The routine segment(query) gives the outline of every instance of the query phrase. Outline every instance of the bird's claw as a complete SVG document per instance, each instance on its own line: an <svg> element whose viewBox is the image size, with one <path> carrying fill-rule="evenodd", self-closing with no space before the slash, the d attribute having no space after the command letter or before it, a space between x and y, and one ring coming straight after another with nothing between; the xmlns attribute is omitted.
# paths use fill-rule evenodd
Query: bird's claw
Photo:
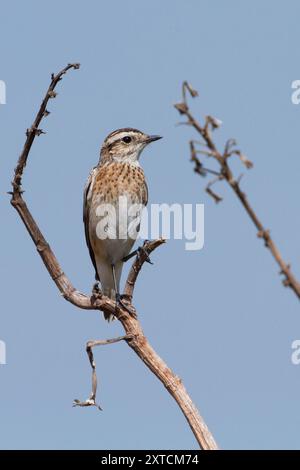
<svg viewBox="0 0 300 470"><path fill-rule="evenodd" d="M127 298L126 300L126 296L119 294L117 294L116 297L116 307L118 307L120 306L128 312L133 318L137 318L136 310L130 302L129 303ZM125 305L124 301L128 302L128 306L126 305Z"/></svg>
<svg viewBox="0 0 300 470"><path fill-rule="evenodd" d="M145 241L143 246L138 247L138 248L128 255L122 258L122 261L125 262L132 258L134 256L136 256L139 261L141 261L141 255L144 254L145 256L145 261L150 264L153 264L149 256L149 253L146 247L145 246L147 242L148 241Z"/></svg>
<svg viewBox="0 0 300 470"><path fill-rule="evenodd" d="M99 286L99 283L95 283L92 289L91 302L92 304L96 303L96 301L102 297L102 293Z"/></svg>
<svg viewBox="0 0 300 470"><path fill-rule="evenodd" d="M148 263L153 265L154 264L151 260L149 256L149 252L145 246L140 246L142 247L138 247L137 252L138 259L140 260L141 254L142 252L146 257L145 261Z"/></svg>
<svg viewBox="0 0 300 470"><path fill-rule="evenodd" d="M95 295L97 295L101 293L100 286L99 288L99 284L97 281L93 286L92 290L92 294Z"/></svg>

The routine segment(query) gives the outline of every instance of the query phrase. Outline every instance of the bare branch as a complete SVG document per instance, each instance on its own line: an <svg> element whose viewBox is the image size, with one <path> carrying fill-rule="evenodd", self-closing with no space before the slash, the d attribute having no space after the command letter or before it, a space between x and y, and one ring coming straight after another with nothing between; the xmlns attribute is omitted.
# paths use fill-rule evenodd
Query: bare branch
<svg viewBox="0 0 300 470"><path fill-rule="evenodd" d="M211 181L210 181L206 187L206 192L213 198L216 203L218 203L222 201L222 197L221 197L212 190L211 187L217 182L223 179L223 176L221 175L219 175Z"/></svg>
<svg viewBox="0 0 300 470"><path fill-rule="evenodd" d="M235 178L229 165L229 158L233 155L237 155L248 170L254 165L240 150L236 148L236 140L230 139L226 142L223 154L218 150L212 138L212 131L219 127L221 122L210 116L206 116L204 125L194 118L190 110L187 100L185 90L186 86L184 81L182 96L183 102L174 105L181 115L185 116L189 125L193 127L202 138L206 147L205 154L215 159L219 165L222 178L218 177L206 186L206 191L213 197L216 202L219 202L221 198L211 190L211 185L218 180L223 179L227 182L238 198L258 231L258 236L264 239L265 245L269 250L280 268L280 274L284 275L283 285L291 288L300 300L300 284L292 272L289 264L284 261L280 252L270 235L270 231L266 230L256 213L250 204L245 194L240 187L240 181L241 177ZM196 155L196 150L190 145L191 160L195 163L194 171L202 176L204 172L202 163ZM190 93L193 97L197 95Z"/></svg>
<svg viewBox="0 0 300 470"><path fill-rule="evenodd" d="M158 247L166 241L163 238L151 241L148 240L144 242L143 249L140 253L136 258L132 265L128 275L124 291L124 297L130 302L132 301L133 293L137 278L143 265L151 253Z"/></svg>
<svg viewBox="0 0 300 470"><path fill-rule="evenodd" d="M91 296L86 295L76 290L60 266L58 261L30 212L22 196L21 186L23 174L31 147L36 135L42 134L39 128L42 119L50 113L46 108L50 98L55 98L56 94L54 89L65 73L70 69L78 69L80 64L70 64L56 75L52 74L50 84L33 124L28 131L24 147L16 167L12 184L13 188L11 202L21 218L37 249L50 275L64 298L79 308L90 310L102 310L115 316L123 325L125 332L125 336L114 340L99 341L88 343L87 350L93 371L92 376L92 393L88 401L82 402L75 400L74 406L100 406L95 403L97 382L95 366L91 347L102 344L107 344L124 339L145 364L159 379L176 401L183 413L200 447L206 450L218 449L213 437L185 389L180 378L170 369L152 348L144 334L137 318L131 315L127 309L116 305L114 301L99 292L93 292ZM148 254L162 244L162 239L146 243L144 256L142 252L135 260L128 276L124 293L130 306L137 277Z"/></svg>
<svg viewBox="0 0 300 470"><path fill-rule="evenodd" d="M15 171L14 178L12 183L13 187L13 196L20 191L21 184L23 172L27 162L28 155L36 135L40 135L45 132L38 128L43 118L49 114L49 111L46 110L49 99L53 98L57 95L54 90L58 83L66 72L71 69L79 69L80 65L81 64L75 63L69 64L56 75L52 74L51 78L51 82L34 121L31 127L27 129L26 134L27 138L24 145L23 150L19 158Z"/></svg>

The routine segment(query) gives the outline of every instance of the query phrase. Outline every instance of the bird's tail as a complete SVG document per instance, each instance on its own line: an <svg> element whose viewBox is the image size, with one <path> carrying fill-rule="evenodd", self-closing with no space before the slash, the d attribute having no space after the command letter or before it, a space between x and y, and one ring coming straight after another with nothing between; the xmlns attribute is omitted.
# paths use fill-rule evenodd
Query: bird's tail
<svg viewBox="0 0 300 470"><path fill-rule="evenodd" d="M112 272L112 268L110 264L101 262L97 267L98 274L100 279L102 293L107 296L111 299L115 301L116 299L116 294L114 281ZM123 263L124 262L120 262L115 264L115 272L117 291L119 292L120 281ZM108 321L115 319L114 315L104 312L104 318Z"/></svg>

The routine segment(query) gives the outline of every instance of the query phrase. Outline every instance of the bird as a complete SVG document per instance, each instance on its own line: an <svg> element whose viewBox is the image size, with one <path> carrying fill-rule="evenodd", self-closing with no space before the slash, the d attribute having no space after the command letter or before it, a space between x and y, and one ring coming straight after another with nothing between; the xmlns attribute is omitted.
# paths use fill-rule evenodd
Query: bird
<svg viewBox="0 0 300 470"><path fill-rule="evenodd" d="M84 189L83 206L83 218L86 242L95 271L96 286L100 281L102 293L123 306L120 293L120 280L124 262L129 259L131 250L139 233L143 207L147 206L148 198L148 188L144 173L139 161L141 153L147 145L162 138L158 135L149 135L137 129L128 127L115 130L108 135L104 141L100 151L100 157L97 165L91 170ZM105 319L109 321L114 319L114 315L104 312Z"/></svg>

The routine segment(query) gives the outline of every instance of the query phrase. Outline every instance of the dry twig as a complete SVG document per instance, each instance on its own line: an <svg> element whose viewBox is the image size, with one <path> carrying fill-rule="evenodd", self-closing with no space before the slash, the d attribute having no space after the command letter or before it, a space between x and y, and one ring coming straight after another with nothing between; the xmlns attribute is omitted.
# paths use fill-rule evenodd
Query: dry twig
<svg viewBox="0 0 300 470"><path fill-rule="evenodd" d="M195 119L190 110L186 94L187 90L193 98L199 95L187 82L183 82L182 102L174 105L181 115L185 116L187 120L184 124L191 126L195 129L202 139L200 143L201 149L197 150L196 146L200 142L191 141L190 146L191 160L194 164L194 171L201 176L206 176L207 173L212 173L218 176L206 186L206 191L218 204L222 199L219 195L212 191L211 187L216 181L223 180L227 182L238 198L258 231L257 236L263 239L266 247L268 248L280 268L280 274L284 276L283 281L283 285L292 289L299 299L300 297L300 284L291 270L291 266L284 261L278 248L271 237L269 230L264 227L253 208L248 201L246 194L240 189L240 177L236 179L233 174L229 165L229 158L235 155L239 157L243 165L249 170L253 165L237 147L235 139L230 139L226 142L223 153L218 150L213 140L212 135L213 131L219 127L221 122L211 116L206 116L205 121L203 125ZM202 154L215 160L219 166L219 172L212 171L204 167L197 154Z"/></svg>
<svg viewBox="0 0 300 470"><path fill-rule="evenodd" d="M176 401L184 415L201 448L207 450L218 449L214 439L188 394L180 378L167 366L150 345L142 330L140 323L136 317L129 314L128 310L121 306L116 308L115 302L98 292L94 292L91 297L76 290L60 266L58 261L30 212L22 195L23 191L21 187L23 174L31 147L35 138L44 132L39 128L42 118L49 114L47 107L48 101L56 96L55 87L69 69L78 69L80 64L70 64L56 75L52 74L50 85L32 126L27 132L25 144L17 164L12 182L11 203L18 213L25 225L50 275L64 298L77 307L88 310L101 310L116 316L124 328L125 336L110 340L90 341L87 345L87 351L92 368L92 393L88 400L82 402L75 400L74 405L83 406L98 406L95 401L96 397L97 382L92 348L97 345L110 344L114 342L124 340L163 384L171 395ZM124 294L128 305L133 308L131 303L134 287L141 268L150 253L165 241L161 239L146 242L144 249L134 261L127 280Z"/></svg>

